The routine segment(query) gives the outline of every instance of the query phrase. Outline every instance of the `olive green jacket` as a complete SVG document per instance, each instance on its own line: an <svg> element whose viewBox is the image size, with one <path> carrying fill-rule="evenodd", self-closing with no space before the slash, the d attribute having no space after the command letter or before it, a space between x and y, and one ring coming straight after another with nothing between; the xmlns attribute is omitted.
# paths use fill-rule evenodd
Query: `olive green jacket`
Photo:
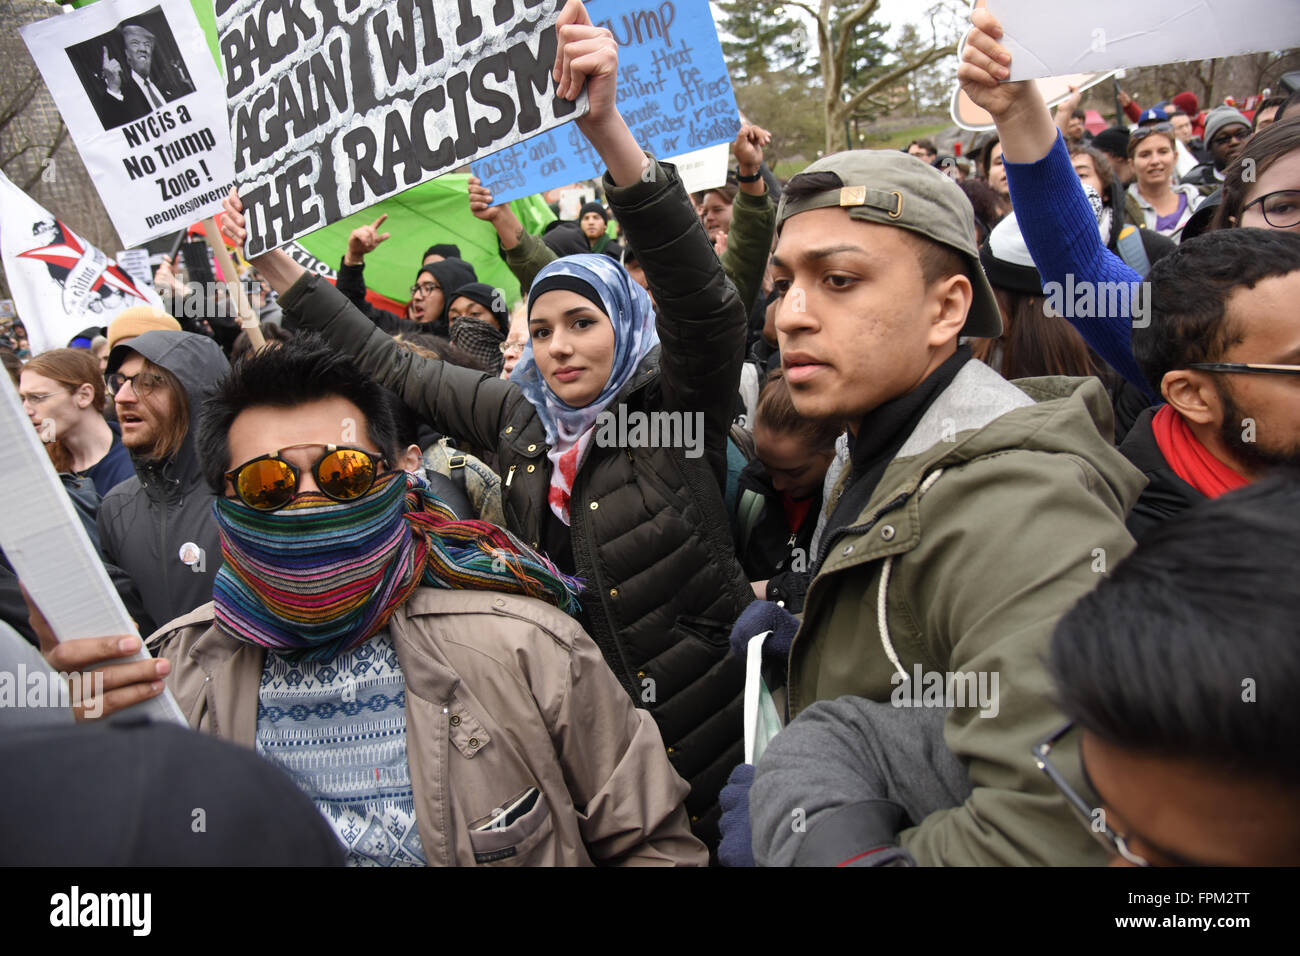
<svg viewBox="0 0 1300 956"><path fill-rule="evenodd" d="M791 649L788 706L791 718L815 701L854 695L884 702L903 697L902 675L986 672L986 686L998 692L989 705L953 706L945 726L945 743L968 767L973 793L963 806L933 813L899 838L921 865L1083 865L1104 863L1104 854L1030 755L1032 745L1063 724L1043 662L1056 621L1134 546L1123 520L1146 481L1112 446L1112 411L1097 379L1041 378L1009 383L980 362L970 361L932 404L884 474L867 505L849 525L828 535L819 546L824 559L807 592L803 619ZM1077 744L1068 738L1053 751L1075 788L1084 793L1077 763Z"/></svg>

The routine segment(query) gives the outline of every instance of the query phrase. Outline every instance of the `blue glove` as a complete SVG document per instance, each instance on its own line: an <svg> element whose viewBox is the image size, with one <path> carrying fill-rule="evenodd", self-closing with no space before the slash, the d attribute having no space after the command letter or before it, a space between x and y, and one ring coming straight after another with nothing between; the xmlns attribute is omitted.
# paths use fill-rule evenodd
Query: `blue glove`
<svg viewBox="0 0 1300 956"><path fill-rule="evenodd" d="M731 632L730 639L731 652L743 660L746 656L748 641L756 635L768 631L772 632L763 643L763 655L765 660L779 665L783 674L793 639L799 627L799 620L783 608L770 601L754 601L748 605L738 618Z"/></svg>
<svg viewBox="0 0 1300 956"><path fill-rule="evenodd" d="M719 823L721 838L718 850L718 859L721 865L729 867L755 867L752 848L749 796L754 777L755 767L751 764L740 764L734 769L719 796L719 802L723 811Z"/></svg>

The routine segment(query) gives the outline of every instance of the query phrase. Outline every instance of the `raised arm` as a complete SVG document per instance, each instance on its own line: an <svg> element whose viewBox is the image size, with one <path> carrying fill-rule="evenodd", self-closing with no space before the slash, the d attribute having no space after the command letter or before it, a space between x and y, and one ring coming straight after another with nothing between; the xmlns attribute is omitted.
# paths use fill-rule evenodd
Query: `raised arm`
<svg viewBox="0 0 1300 956"><path fill-rule="evenodd" d="M1092 211L1050 112L1033 82L1003 82L1009 75L1010 55L999 42L1003 30L981 3L972 13L973 31L968 35L958 72L963 90L993 116L999 133L1016 220L1045 287L1055 282L1063 290L1105 283L1122 283L1131 290L1142 278L1103 245ZM1112 315L1079 314L1074 308L1064 308L1065 316L1093 349L1123 377L1156 400L1131 351L1131 328L1134 317L1125 308Z"/></svg>
<svg viewBox="0 0 1300 956"><path fill-rule="evenodd" d="M767 183L762 176L763 146L770 142L771 134L761 128L747 124L742 127L731 147L738 163L739 184L725 250L720 258L725 271L735 284L745 311L748 315L760 290L775 228L775 209L769 196ZM753 182L743 181L750 176L759 177Z"/></svg>
<svg viewBox="0 0 1300 956"><path fill-rule="evenodd" d="M470 176L468 183L469 207L475 217L490 223L496 231L506 264L519 281L522 292L526 295L537 273L557 256L540 238L527 232L508 203L494 205L491 191L475 176Z"/></svg>
<svg viewBox="0 0 1300 956"><path fill-rule="evenodd" d="M581 0L569 0L558 21L557 95L574 98L586 82L591 111L577 124L608 167L603 186L611 207L643 269L657 308L662 392L665 410L704 414L706 451L720 482L725 473L725 440L731 417L745 345L746 317L734 285L728 280L674 168L653 161L637 143L616 107L617 44L608 30L593 27Z"/></svg>

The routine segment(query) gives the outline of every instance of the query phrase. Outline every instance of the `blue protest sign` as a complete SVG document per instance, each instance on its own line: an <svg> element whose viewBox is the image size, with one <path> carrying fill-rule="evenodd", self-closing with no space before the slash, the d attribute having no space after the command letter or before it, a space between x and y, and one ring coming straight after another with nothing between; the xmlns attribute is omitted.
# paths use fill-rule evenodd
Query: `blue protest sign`
<svg viewBox="0 0 1300 956"><path fill-rule="evenodd" d="M707 0L592 0L587 5L592 22L611 31L619 45L619 110L639 143L656 157L667 158L734 139L740 127L735 99ZM474 162L472 169L499 203L601 175L605 166L571 121Z"/></svg>

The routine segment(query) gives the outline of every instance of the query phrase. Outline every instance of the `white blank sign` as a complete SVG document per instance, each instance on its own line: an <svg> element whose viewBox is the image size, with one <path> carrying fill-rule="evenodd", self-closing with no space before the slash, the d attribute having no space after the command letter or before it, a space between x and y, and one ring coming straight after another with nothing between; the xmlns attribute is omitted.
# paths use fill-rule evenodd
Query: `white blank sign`
<svg viewBox="0 0 1300 956"><path fill-rule="evenodd" d="M988 0L988 7L1004 28L1003 44L1012 55L1011 81L1085 72L1102 72L1117 69L1269 51L1278 51L1300 46L1300 2L1296 0L1091 0L1080 5L1044 0Z"/></svg>

